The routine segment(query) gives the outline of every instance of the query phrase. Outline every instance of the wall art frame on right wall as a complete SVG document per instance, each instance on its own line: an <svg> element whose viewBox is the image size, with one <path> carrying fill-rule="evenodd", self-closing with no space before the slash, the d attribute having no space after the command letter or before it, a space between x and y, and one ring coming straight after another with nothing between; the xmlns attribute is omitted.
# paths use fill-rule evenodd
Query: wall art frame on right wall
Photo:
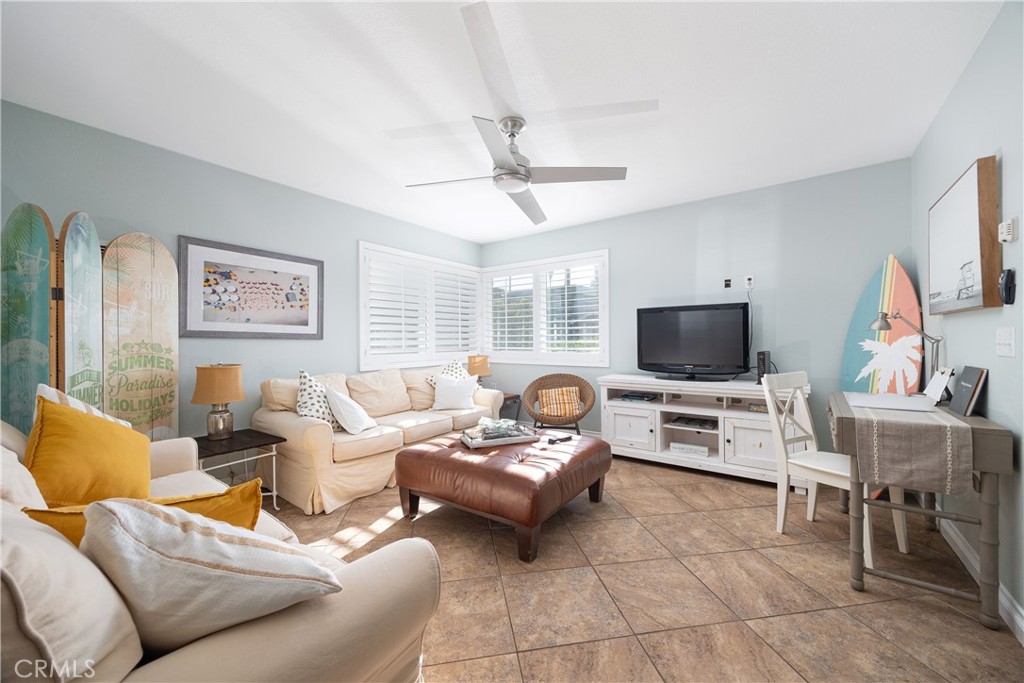
<svg viewBox="0 0 1024 683"><path fill-rule="evenodd" d="M998 241L998 185L996 156L978 158L929 209L929 280L928 311L931 316L1002 305L997 288L1002 260L1001 246Z"/></svg>

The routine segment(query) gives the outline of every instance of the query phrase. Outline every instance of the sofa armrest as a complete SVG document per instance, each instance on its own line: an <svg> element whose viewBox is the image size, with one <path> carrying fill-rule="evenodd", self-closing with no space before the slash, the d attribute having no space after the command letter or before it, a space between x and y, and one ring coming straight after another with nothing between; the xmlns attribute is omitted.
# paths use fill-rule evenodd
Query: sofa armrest
<svg viewBox="0 0 1024 683"><path fill-rule="evenodd" d="M300 417L297 413L289 411L273 411L261 407L252 415L251 422L253 428L288 439L285 443L278 444L277 449L278 454L296 462L306 468L327 468L333 464L333 429L326 421L310 417Z"/></svg>
<svg viewBox="0 0 1024 683"><path fill-rule="evenodd" d="M150 444L151 478L155 478L198 469L198 448L195 440L190 437L184 437L154 442Z"/></svg>
<svg viewBox="0 0 1024 683"><path fill-rule="evenodd" d="M491 419L497 419L500 417L500 413L504 400L504 394L500 390L481 388L474 393L473 398L474 403L481 406L491 408Z"/></svg>
<svg viewBox="0 0 1024 683"><path fill-rule="evenodd" d="M440 568L435 549L425 538L400 539L336 571L343 588L339 593L303 602L278 612L207 636L134 670L124 681L154 681L416 681L419 675L423 632L437 607L440 593Z"/></svg>

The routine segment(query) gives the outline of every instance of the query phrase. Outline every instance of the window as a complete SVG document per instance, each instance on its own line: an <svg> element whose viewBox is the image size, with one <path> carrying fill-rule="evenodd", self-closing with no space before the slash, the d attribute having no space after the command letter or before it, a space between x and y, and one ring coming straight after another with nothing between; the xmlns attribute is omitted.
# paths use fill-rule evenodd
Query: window
<svg viewBox="0 0 1024 683"><path fill-rule="evenodd" d="M479 269L360 242L360 368L364 370L433 364L476 353L479 348Z"/></svg>
<svg viewBox="0 0 1024 683"><path fill-rule="evenodd" d="M598 252L488 269L483 271L486 338L485 346L493 361L586 366L607 366L609 361L607 326L607 250Z"/></svg>

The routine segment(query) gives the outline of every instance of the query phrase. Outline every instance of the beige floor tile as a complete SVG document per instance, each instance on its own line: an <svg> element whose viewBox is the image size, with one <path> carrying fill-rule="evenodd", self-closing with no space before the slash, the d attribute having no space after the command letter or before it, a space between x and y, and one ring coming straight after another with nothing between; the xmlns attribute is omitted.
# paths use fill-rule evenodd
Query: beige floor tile
<svg viewBox="0 0 1024 683"><path fill-rule="evenodd" d="M757 633L802 676L811 683L818 681L943 681L941 676L840 609L832 609L747 621L748 625Z"/></svg>
<svg viewBox="0 0 1024 683"><path fill-rule="evenodd" d="M849 538L850 516L840 511L837 501L817 500L815 512L815 520L811 522L806 521L807 506L806 497L796 497L791 494L787 514L787 526L791 525L795 527L810 531L823 540L830 541L841 541Z"/></svg>
<svg viewBox="0 0 1024 683"><path fill-rule="evenodd" d="M700 512L667 515L647 516L636 518L646 529L677 557L748 549L749 546Z"/></svg>
<svg viewBox="0 0 1024 683"><path fill-rule="evenodd" d="M759 637L741 621L647 634L637 636L665 680L671 681L708 683L742 681L802 681L801 677Z"/></svg>
<svg viewBox="0 0 1024 683"><path fill-rule="evenodd" d="M589 564L587 558L568 529L564 524L553 524L549 529L546 525L542 530L538 555L533 562L527 563L520 560L518 556L518 548L515 531L509 526L491 531L498 564L501 574L508 575L585 566Z"/></svg>
<svg viewBox="0 0 1024 683"><path fill-rule="evenodd" d="M435 664L512 653L516 650L501 582L499 578L479 578L442 583L440 602L437 610L426 629L423 652L424 664Z"/></svg>
<svg viewBox="0 0 1024 683"><path fill-rule="evenodd" d="M438 553L442 572L442 581L447 581L497 576L499 572L490 530L484 531L437 535L429 537Z"/></svg>
<svg viewBox="0 0 1024 683"><path fill-rule="evenodd" d="M683 501L666 488L661 486L644 488L624 489L617 491L615 498L627 512L634 516L680 513L694 511L693 507Z"/></svg>
<svg viewBox="0 0 1024 683"><path fill-rule="evenodd" d="M611 470L605 475L605 489L613 491L621 489L650 487L658 485L644 473L643 469L632 464L617 459L613 461Z"/></svg>
<svg viewBox="0 0 1024 683"><path fill-rule="evenodd" d="M909 554L900 553L895 547L876 540L874 550L876 567L885 570L917 579L927 581L970 592L977 592L978 585L957 557L919 545L911 545ZM833 543L839 548L848 551L848 543L842 541ZM875 534L877 539L880 532L876 529Z"/></svg>
<svg viewBox="0 0 1024 683"><path fill-rule="evenodd" d="M490 530L487 518L448 506L442 505L426 514L420 514L413 522L413 535L428 537L438 535Z"/></svg>
<svg viewBox="0 0 1024 683"><path fill-rule="evenodd" d="M1008 630L994 631L952 608L934 596L928 595L913 598L847 608L848 613L946 678L953 681L1024 681L1024 650Z"/></svg>
<svg viewBox="0 0 1024 683"><path fill-rule="evenodd" d="M667 487L674 493L698 511L752 507L758 504L738 493L727 485L717 481L710 482L699 482L677 486Z"/></svg>
<svg viewBox="0 0 1024 683"><path fill-rule="evenodd" d="M355 500L349 505L352 509L375 508L391 508L397 506L401 509L401 503L399 495L399 488L396 486L391 488L386 487L376 493Z"/></svg>
<svg viewBox="0 0 1024 683"><path fill-rule="evenodd" d="M518 649L523 650L630 635L630 628L591 566L578 568L515 575L503 577L506 598Z"/></svg>
<svg viewBox="0 0 1024 683"><path fill-rule="evenodd" d="M687 468L661 464L651 463L644 473L650 479L663 486L677 486L714 480L709 473Z"/></svg>
<svg viewBox="0 0 1024 683"><path fill-rule="evenodd" d="M649 532L634 518L601 520L573 525L570 530L572 534L592 565L596 565L668 557L672 554Z"/></svg>
<svg viewBox="0 0 1024 683"><path fill-rule="evenodd" d="M326 516L321 514L312 516L304 520L290 520L284 521L294 532L301 543L318 547L330 545L331 540L342 521L342 516Z"/></svg>
<svg viewBox="0 0 1024 683"><path fill-rule="evenodd" d="M734 490L744 497L759 505L766 506L777 504L777 488L774 482L758 481L731 478L722 482L726 486ZM790 494L791 499L796 496Z"/></svg>
<svg viewBox="0 0 1024 683"><path fill-rule="evenodd" d="M512 654L459 661L423 667L423 675L424 683L476 683L480 682L499 683L521 683L522 679L517 655Z"/></svg>
<svg viewBox="0 0 1024 683"><path fill-rule="evenodd" d="M520 654L523 677L525 682L574 681L661 682L661 678L642 647L634 636L527 651Z"/></svg>
<svg viewBox="0 0 1024 683"><path fill-rule="evenodd" d="M754 550L682 558L683 563L728 606L742 619L746 619L833 607L831 603Z"/></svg>
<svg viewBox="0 0 1024 683"><path fill-rule="evenodd" d="M820 543L760 549L759 552L836 605L841 606L876 602L893 598L919 595L922 591L911 586L871 576L865 577L865 591L856 591L850 587L850 557L848 552L828 543Z"/></svg>
<svg viewBox="0 0 1024 683"><path fill-rule="evenodd" d="M380 509L349 510L331 538L330 552L345 559L353 559L394 540L411 535L412 524L402 516L400 510Z"/></svg>
<svg viewBox="0 0 1024 683"><path fill-rule="evenodd" d="M627 518L631 516L618 502L612 493L605 491L600 503L590 502L588 493L584 492L565 505L557 514L570 528L575 524L603 519Z"/></svg>
<svg viewBox="0 0 1024 683"><path fill-rule="evenodd" d="M792 519L787 519L786 532L780 535L777 531L776 507L759 507L725 510L712 510L704 513L707 517L752 547L756 548L819 542L819 537L804 529Z"/></svg>
<svg viewBox="0 0 1024 683"><path fill-rule="evenodd" d="M712 592L675 558L606 565L594 568L633 630L638 633L671 629L736 620L736 615Z"/></svg>

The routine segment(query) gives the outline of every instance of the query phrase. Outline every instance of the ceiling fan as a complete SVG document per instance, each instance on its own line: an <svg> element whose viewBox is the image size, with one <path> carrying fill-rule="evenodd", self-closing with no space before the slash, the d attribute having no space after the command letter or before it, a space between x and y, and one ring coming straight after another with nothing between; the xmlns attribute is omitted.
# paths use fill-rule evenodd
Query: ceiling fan
<svg viewBox="0 0 1024 683"><path fill-rule="evenodd" d="M507 194L531 220L536 225L548 220L530 190L531 184L618 180L626 179L627 167L532 167L528 158L520 153L516 140L525 128L525 120L517 116L508 116L500 120L497 125L490 119L474 116L473 120L494 163L492 175L409 185L405 187L416 187L491 179L495 188ZM508 137L507 146L502 134Z"/></svg>

